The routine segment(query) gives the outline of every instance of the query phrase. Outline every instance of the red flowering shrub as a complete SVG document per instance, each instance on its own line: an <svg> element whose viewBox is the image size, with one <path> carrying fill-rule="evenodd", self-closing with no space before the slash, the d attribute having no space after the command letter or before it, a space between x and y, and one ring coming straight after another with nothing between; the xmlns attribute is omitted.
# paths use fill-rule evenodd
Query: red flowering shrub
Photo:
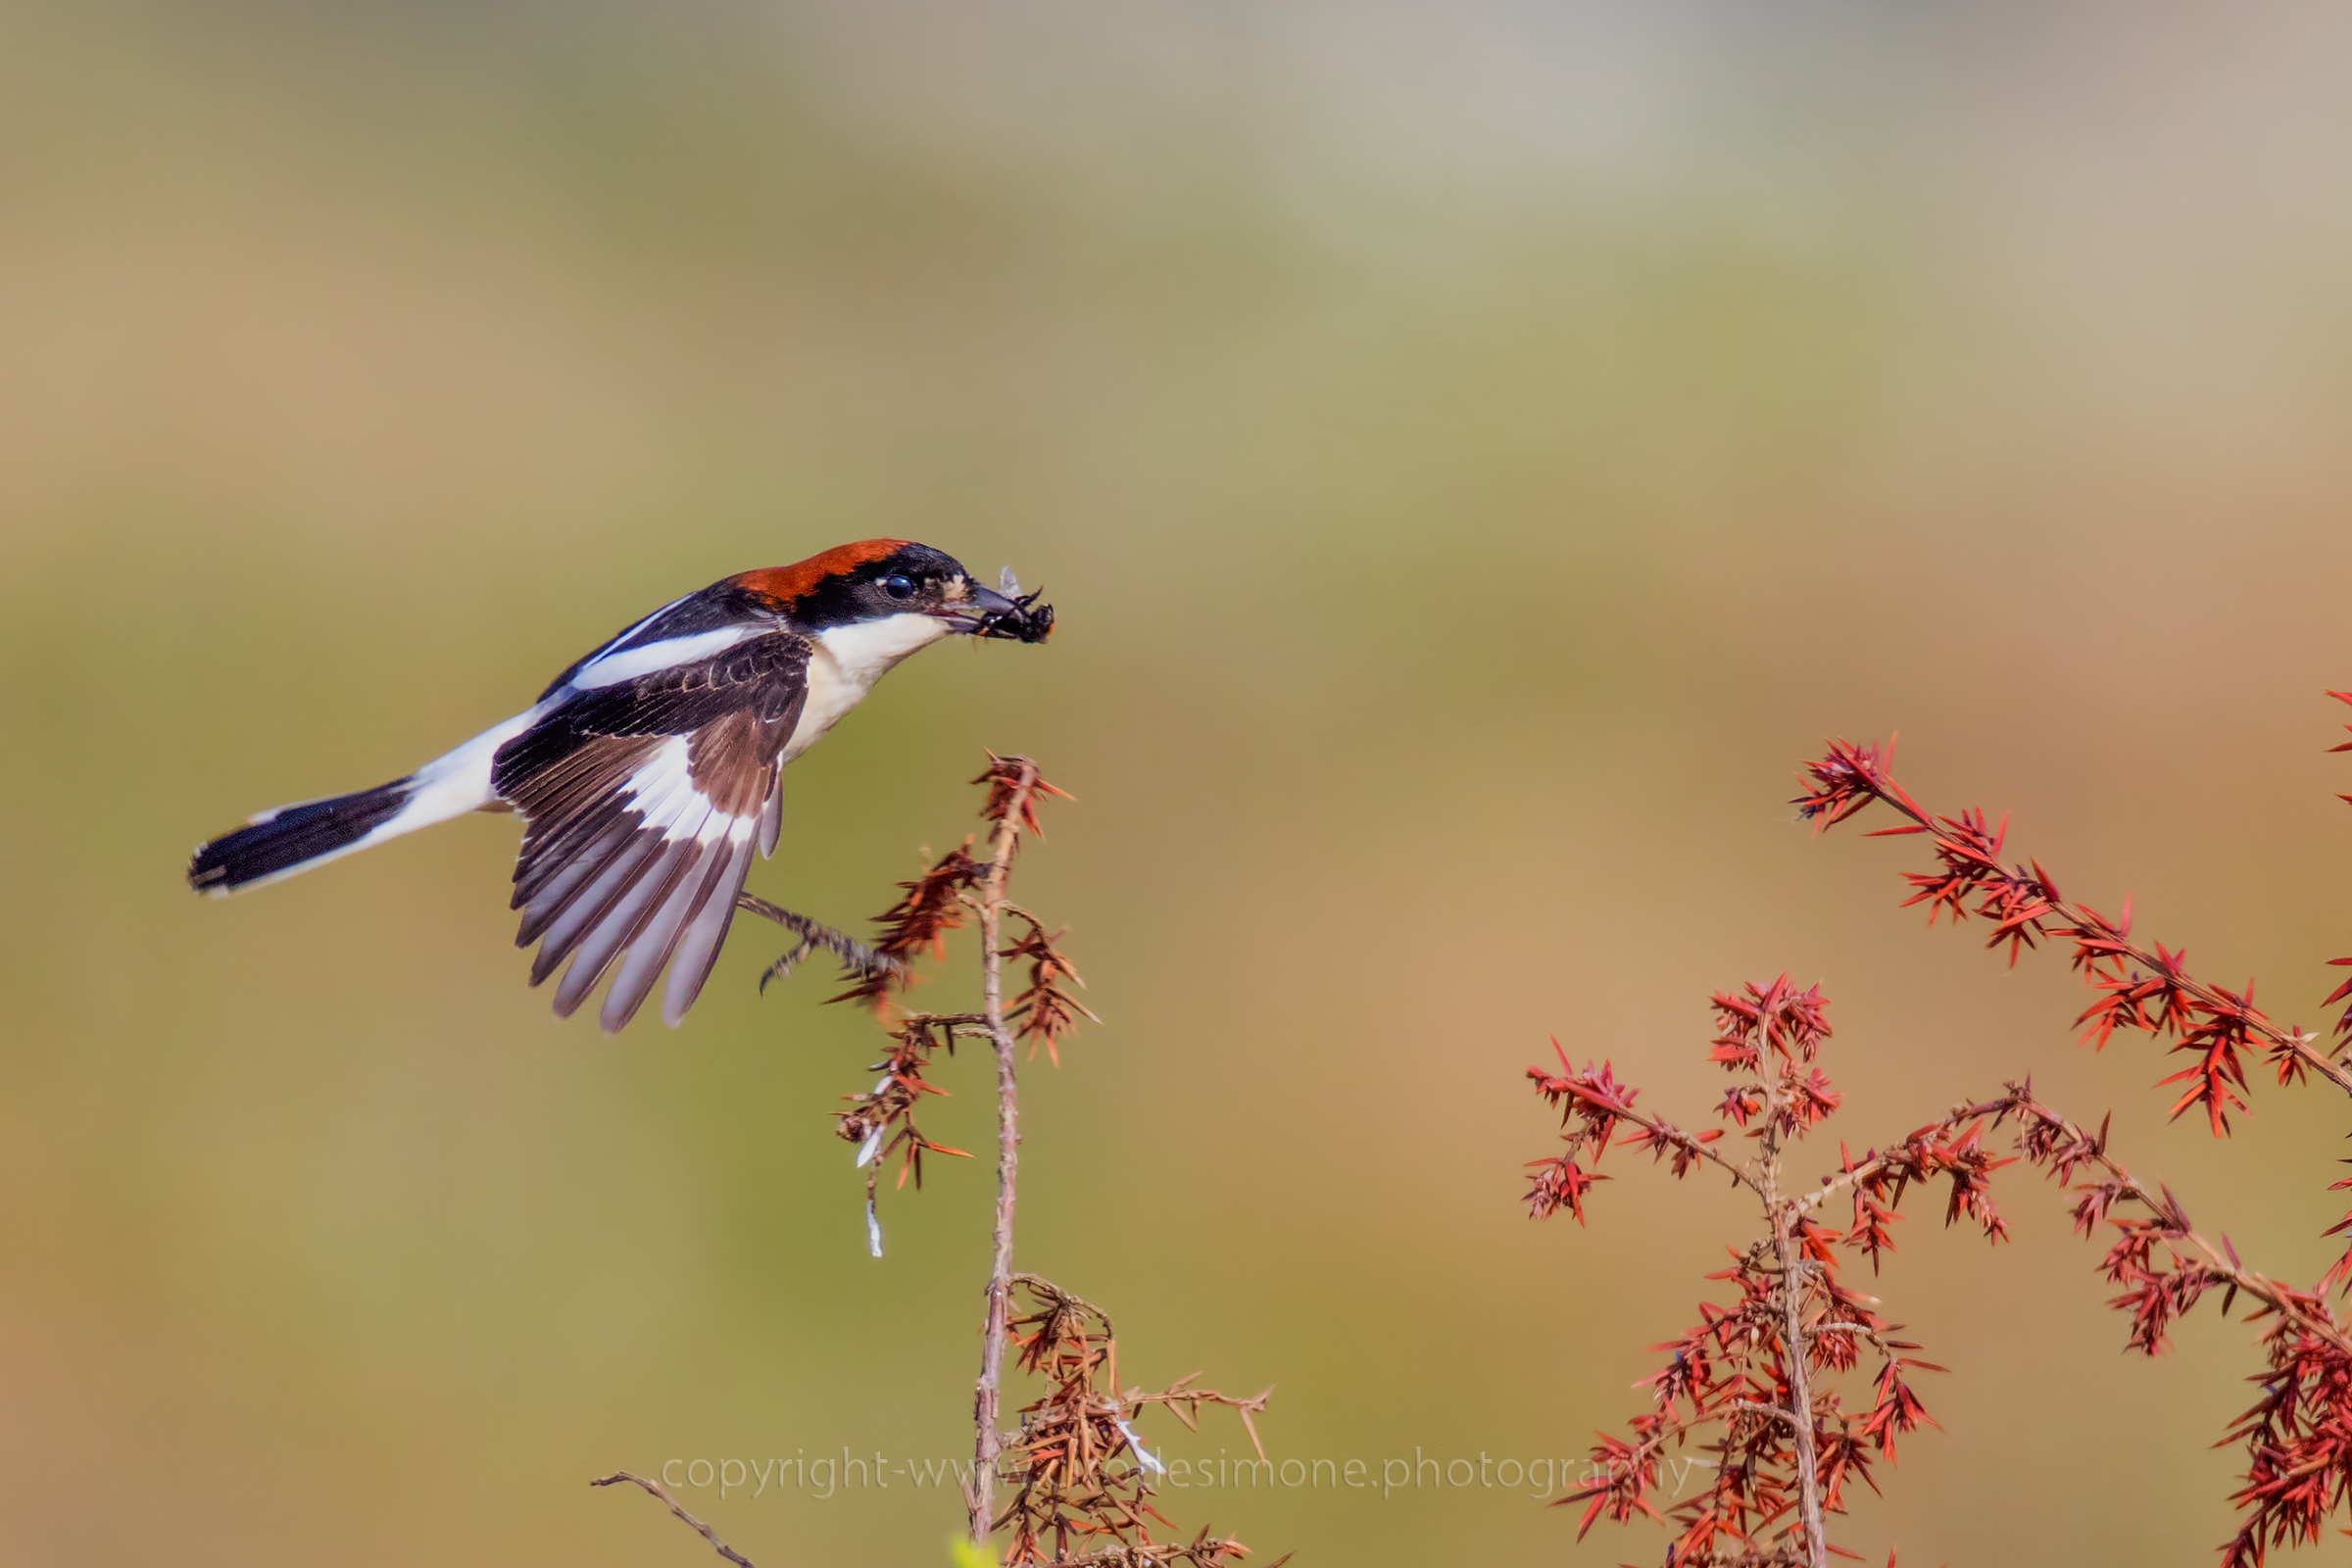
<svg viewBox="0 0 2352 1568"><path fill-rule="evenodd" d="M2230 1244L2201 1234L2169 1189L2146 1187L2109 1154L2107 1122L2094 1133L2040 1102L2025 1079L1857 1158L1841 1146L1838 1167L1800 1192L1784 1179L1788 1148L1840 1108L1840 1097L1815 1061L1831 1035L1818 988L1800 992L1786 978L1714 997L1717 1027L1709 1057L1733 1079L1714 1111L1727 1125L1692 1133L1643 1110L1608 1062L1576 1070L1554 1041L1560 1071L1529 1068L1537 1092L1563 1113L1563 1150L1536 1162L1527 1203L1538 1218L1566 1209L1580 1221L1610 1143L1646 1150L1678 1178L1709 1165L1755 1198L1762 1231L1710 1278L1729 1298L1701 1301L1696 1322L1660 1347L1671 1359L1647 1381L1652 1406L1592 1450L1594 1480L1559 1501L1584 1504L1580 1535L1600 1518L1660 1517L1675 1531L1668 1565L1799 1563L1828 1568L1825 1517L1840 1514L1848 1479L1877 1488L1874 1461L1896 1462L1896 1438L1931 1420L1906 1374L1931 1369L1863 1296L1838 1281L1843 1254L1877 1260L1891 1250L1902 1200L1913 1188L1942 1185L1946 1227L1966 1219L1996 1244L2007 1232L1992 1195L1993 1173L2023 1158L2067 1189L2078 1233L2110 1240L2101 1264L2132 1350L2160 1353L2175 1321L2217 1293L2224 1315L2245 1299L2265 1361L2256 1400L2223 1436L2246 1450L2237 1532L2222 1548L2224 1568L2254 1568L2272 1547L2319 1542L2331 1518L2352 1511L2352 1334L2327 1297L2352 1283L2352 1245L2312 1288L2290 1286L2244 1266ZM1933 814L1892 779L1887 749L1839 741L1803 769L1799 811L1824 830L1881 804L1903 819L1872 836L1929 836L1936 866L1907 874L1908 906L1990 924L1989 945L2009 955L2062 943L2096 997L2077 1021L2096 1048L2123 1032L2165 1041L2186 1063L2161 1081L2176 1090L2173 1116L2200 1108L2217 1138L2247 1105L2249 1060L2260 1058L2283 1085L2324 1080L2352 1093L2352 1006L2335 1021L2335 1043L2271 1018L2252 998L2194 976L2180 951L2133 940L2128 900L2117 919L2064 898L2039 862L2004 863L2007 825L1977 810ZM1716 1477L1705 1493L1660 1512L1651 1499L1667 1451L1697 1446ZM2006 1131L2015 1153L1996 1156L1984 1139ZM1869 1357L1877 1367L1865 1386L1850 1377ZM2352 999L2348 980L2326 1003ZM2328 1234L2352 1232L2349 1213Z"/></svg>

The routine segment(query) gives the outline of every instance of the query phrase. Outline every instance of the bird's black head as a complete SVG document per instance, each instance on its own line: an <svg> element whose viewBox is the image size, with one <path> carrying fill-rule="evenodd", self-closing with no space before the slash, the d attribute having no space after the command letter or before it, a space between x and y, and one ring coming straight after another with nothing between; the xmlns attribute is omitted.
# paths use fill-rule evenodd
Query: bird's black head
<svg viewBox="0 0 2352 1568"><path fill-rule="evenodd" d="M871 540L838 547L792 566L743 573L735 582L775 602L796 623L817 630L910 613L943 619L956 632L1032 642L1043 641L1053 626L1053 607L1038 603L1038 595L1012 596L984 587L954 558L927 545L902 540Z"/></svg>

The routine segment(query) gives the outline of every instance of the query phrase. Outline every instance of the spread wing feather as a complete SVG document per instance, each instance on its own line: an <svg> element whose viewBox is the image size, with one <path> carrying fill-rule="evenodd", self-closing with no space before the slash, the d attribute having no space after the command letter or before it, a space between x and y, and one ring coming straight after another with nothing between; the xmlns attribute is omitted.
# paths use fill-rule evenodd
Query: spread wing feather
<svg viewBox="0 0 2352 1568"><path fill-rule="evenodd" d="M753 847L748 838L727 845L724 862L706 890L699 907L689 911L682 928L664 991L663 1017L672 1027L678 1024L696 1000L720 950L732 916L736 898L749 872Z"/></svg>
<svg viewBox="0 0 2352 1568"><path fill-rule="evenodd" d="M691 1006L719 953L756 845L772 851L780 815L778 763L806 700L809 643L801 634L780 630L748 638L715 654L606 686L576 691L497 751L492 790L523 815L526 824L512 905L521 912L517 946L539 943L530 980L540 985L568 961L555 994L556 1012L569 1016L609 971L614 976L599 1017L613 1032L632 1019L668 964L662 1013L674 1026Z"/></svg>

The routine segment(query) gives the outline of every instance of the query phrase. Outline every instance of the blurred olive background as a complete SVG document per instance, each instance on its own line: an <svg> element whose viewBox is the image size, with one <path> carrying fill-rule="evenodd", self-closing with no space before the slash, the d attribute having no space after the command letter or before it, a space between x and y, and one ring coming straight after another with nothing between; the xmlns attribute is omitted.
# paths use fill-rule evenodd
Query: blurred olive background
<svg viewBox="0 0 2352 1568"><path fill-rule="evenodd" d="M956 647L913 662L788 779L786 845L754 888L845 923L969 828L981 749L1030 751L1074 794L1021 872L1022 899L1061 922L1105 1022L1029 1077L1019 1258L1115 1312L1128 1375L1277 1391L1263 1429L1277 1458L1576 1456L1645 1402L1631 1389L1750 1220L1722 1191L1626 1163L1583 1228L1525 1220L1519 1172L1554 1136L1519 1075L1550 1032L1701 1123L1708 991L1785 970L1828 986L1857 1148L2026 1071L2273 1273L2315 1276L2351 1114L2326 1092L2265 1089L2231 1144L2166 1122L2149 1047L2074 1048L2075 980L1893 911L1915 845L1811 839L1785 803L1823 736L1903 734L1903 778L1930 803L2014 811L2013 843L2087 897L2309 1025L2342 952L2352 760L2332 758L2352 568L2352 17L2326 5L1139 4L9 3L0 6L0 795L10 821L0 1050L0 1553L13 1563L694 1563L708 1552L647 1498L587 1491L590 1475L691 1458L966 1453L990 1173L956 1161L882 1204L890 1255L865 1256L858 1183L828 1118L877 1049L817 969L757 998L772 936L744 924L683 1031L555 1022L510 941L511 819L476 818L224 905L180 885L187 847L262 807L390 778L520 707L556 669L649 608L723 574L872 534L913 536L1048 588L1063 618L1049 647ZM2008 1248L1942 1233L1925 1198L1878 1290L1951 1375L1922 1385L1935 1416L1842 1537L1922 1561L2200 1560L2223 1538L2254 1331L2204 1314L2140 1362L2051 1192L2020 1176ZM1652 1560L1664 1544L1481 1490L1169 1494L1168 1513L1316 1563ZM942 1562L956 1503L894 1491L685 1497L760 1564ZM984 1072L958 1061L934 1135L974 1150L990 1138ZM1177 1456L1244 1446L1213 1419Z"/></svg>

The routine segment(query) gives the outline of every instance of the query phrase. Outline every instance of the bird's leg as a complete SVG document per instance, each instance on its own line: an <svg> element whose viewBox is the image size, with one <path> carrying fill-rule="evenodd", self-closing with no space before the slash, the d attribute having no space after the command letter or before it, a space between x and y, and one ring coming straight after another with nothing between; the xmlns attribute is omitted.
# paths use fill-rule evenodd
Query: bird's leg
<svg viewBox="0 0 2352 1568"><path fill-rule="evenodd" d="M748 893L737 894L737 908L764 917L795 933L801 939L763 972L760 984L762 993L771 979L789 977L795 966L820 948L833 954L848 969L868 975L895 975L903 972L903 964L832 927Z"/></svg>
<svg viewBox="0 0 2352 1568"><path fill-rule="evenodd" d="M759 983L759 990L762 995L770 980L790 978L796 966L814 950L814 942L804 937L763 970Z"/></svg>

